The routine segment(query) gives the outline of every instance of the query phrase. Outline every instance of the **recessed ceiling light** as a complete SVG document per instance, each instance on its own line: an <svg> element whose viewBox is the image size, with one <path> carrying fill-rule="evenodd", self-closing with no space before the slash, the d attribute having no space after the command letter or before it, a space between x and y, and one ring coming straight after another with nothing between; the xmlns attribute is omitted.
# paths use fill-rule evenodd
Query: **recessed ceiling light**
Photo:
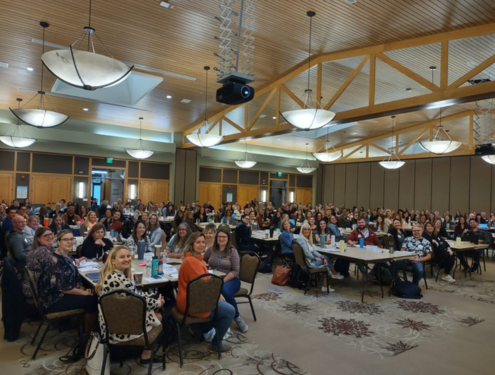
<svg viewBox="0 0 495 375"><path fill-rule="evenodd" d="M260 118L264 118L267 116L264 114L262 114L258 117Z"/></svg>
<svg viewBox="0 0 495 375"><path fill-rule="evenodd" d="M357 2L357 0L346 0L347 2L353 4Z"/></svg>
<svg viewBox="0 0 495 375"><path fill-rule="evenodd" d="M272 117L273 120L277 119L276 118L276 116Z"/></svg>
<svg viewBox="0 0 495 375"><path fill-rule="evenodd" d="M173 97L171 95L167 95L166 97L167 99L171 99Z"/></svg>
<svg viewBox="0 0 495 375"><path fill-rule="evenodd" d="M90 110L87 108L83 108L83 111L87 112Z"/></svg>
<svg viewBox="0 0 495 375"><path fill-rule="evenodd" d="M181 103L186 103L186 104L191 102L191 100L189 99L183 99L182 98Z"/></svg>
<svg viewBox="0 0 495 375"><path fill-rule="evenodd" d="M34 68L30 67L25 68L30 72L33 72L34 70Z"/></svg>
<svg viewBox="0 0 495 375"><path fill-rule="evenodd" d="M164 7L165 8L173 8L170 3L169 3L165 1L161 1L160 6Z"/></svg>
<svg viewBox="0 0 495 375"><path fill-rule="evenodd" d="M7 68L9 67L9 64L4 62L0 62L0 67Z"/></svg>

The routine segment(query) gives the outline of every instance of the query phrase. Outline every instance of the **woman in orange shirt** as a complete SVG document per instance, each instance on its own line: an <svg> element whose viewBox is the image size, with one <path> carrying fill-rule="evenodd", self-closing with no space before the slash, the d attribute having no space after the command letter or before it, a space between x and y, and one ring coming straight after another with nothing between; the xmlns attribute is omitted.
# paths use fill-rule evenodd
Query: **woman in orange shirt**
<svg viewBox="0 0 495 375"><path fill-rule="evenodd" d="M187 292L187 285L189 281L203 274L208 273L202 254L205 249L205 236L200 232L195 232L189 237L184 250L185 257L179 271L178 286L178 292L176 300L178 310L184 313L186 308ZM214 322L216 333L220 339L220 350L223 352L231 350L231 346L228 342L221 341L231 324L234 317L235 311L234 307L225 301L222 295L218 302L218 306L216 318ZM214 311L206 311L202 313L194 314L194 316L202 318L211 317L214 315ZM217 352L217 336L214 336L210 346L210 351Z"/></svg>

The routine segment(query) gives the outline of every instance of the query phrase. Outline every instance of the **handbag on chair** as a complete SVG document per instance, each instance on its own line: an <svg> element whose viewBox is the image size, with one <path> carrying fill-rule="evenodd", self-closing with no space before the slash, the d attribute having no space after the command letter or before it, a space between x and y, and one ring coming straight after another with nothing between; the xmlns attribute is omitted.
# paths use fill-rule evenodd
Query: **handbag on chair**
<svg viewBox="0 0 495 375"><path fill-rule="evenodd" d="M286 266L277 266L274 271L273 274L272 281L271 279L272 284L278 285L281 286L285 286L289 284L289 280L291 268Z"/></svg>
<svg viewBox="0 0 495 375"><path fill-rule="evenodd" d="M106 344L102 341L99 334L93 331L90 335L86 349L85 356L87 362L86 366L86 370L89 375L100 375L101 373ZM107 354L105 370L104 375L110 375L110 363L109 352L107 349Z"/></svg>

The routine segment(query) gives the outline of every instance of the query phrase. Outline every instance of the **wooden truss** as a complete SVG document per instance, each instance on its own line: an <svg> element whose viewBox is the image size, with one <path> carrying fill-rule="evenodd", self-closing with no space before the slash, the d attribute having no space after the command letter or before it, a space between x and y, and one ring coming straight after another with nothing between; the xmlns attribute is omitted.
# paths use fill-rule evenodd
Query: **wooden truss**
<svg viewBox="0 0 495 375"><path fill-rule="evenodd" d="M495 81L473 85L461 86L467 81L495 63L495 53L450 84L448 80L449 48L450 41L494 34L495 23L428 36L347 51L326 54L313 59L310 64L317 67L316 90L316 98L321 98L323 63L356 57L364 57L360 63L342 84L328 102L321 105L328 110L342 95L368 62L370 67L369 80L368 105L364 107L338 112L332 123L341 124L425 109L433 105L438 107L484 99L493 97L495 92ZM255 98L267 95L261 106L252 101L238 106L231 106L210 117L211 125L207 131L208 132L218 125L218 130L222 135L222 123L228 124L238 132L224 136L224 143L232 142L299 131L287 123L281 123L280 112L280 97L283 92L302 108L306 108L304 104L285 84L307 70L307 64L302 64L272 83L256 91ZM376 104L375 97L376 63L377 59L403 74L427 89L430 93L409 98ZM436 85L415 72L384 54L384 52L428 45L440 42L441 50L440 83ZM257 128L255 126L265 108L275 100L276 116L275 124ZM428 130L432 132L437 120L400 130L397 134L425 129L421 136ZM225 116L244 105L244 123L235 122ZM339 149L355 147L357 144L368 149L380 136L368 140L346 145ZM183 147L187 148L195 146L185 142L185 136L201 128L202 122L183 132ZM471 134L469 146L458 152L465 154L474 152L474 142ZM451 116L470 116L470 132L472 135L473 121L472 110ZM256 105L259 106L255 116L249 121L248 117L249 109ZM399 156L415 142L411 142L398 152ZM344 162L351 155L347 154Z"/></svg>

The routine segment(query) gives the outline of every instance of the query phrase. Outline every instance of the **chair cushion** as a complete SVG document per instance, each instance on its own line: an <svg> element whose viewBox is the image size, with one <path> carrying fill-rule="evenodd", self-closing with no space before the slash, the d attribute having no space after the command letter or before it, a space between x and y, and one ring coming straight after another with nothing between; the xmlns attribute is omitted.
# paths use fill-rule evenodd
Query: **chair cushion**
<svg viewBox="0 0 495 375"><path fill-rule="evenodd" d="M128 341L114 343L113 345L118 346L145 346L145 340L144 335L141 335L141 336L135 339ZM150 345L152 345L158 337L162 331L162 325L160 325L152 328L152 330L148 332L148 341Z"/></svg>
<svg viewBox="0 0 495 375"><path fill-rule="evenodd" d="M70 310L57 312L45 314L45 318L49 320L50 320L77 315L84 314L85 311L82 309L76 309L74 310Z"/></svg>
<svg viewBox="0 0 495 375"><path fill-rule="evenodd" d="M236 293L234 297L243 296L247 296L249 292L248 291L246 288L242 288L242 286L239 291Z"/></svg>
<svg viewBox="0 0 495 375"><path fill-rule="evenodd" d="M185 325L195 324L208 322L212 320L209 318L202 318L187 316L185 323ZM174 319L180 324L184 318L184 314L179 311L175 305L171 310L171 314Z"/></svg>

